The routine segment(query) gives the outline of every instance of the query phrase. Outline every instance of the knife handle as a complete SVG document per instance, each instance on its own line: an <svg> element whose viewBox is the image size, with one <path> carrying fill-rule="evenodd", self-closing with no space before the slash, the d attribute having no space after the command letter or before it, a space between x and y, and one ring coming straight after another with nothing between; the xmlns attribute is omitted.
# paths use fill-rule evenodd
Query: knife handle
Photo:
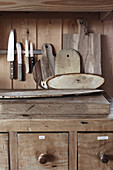
<svg viewBox="0 0 113 170"><path fill-rule="evenodd" d="M21 81L22 81L22 64L18 64L18 80Z"/></svg>
<svg viewBox="0 0 113 170"><path fill-rule="evenodd" d="M14 79L14 62L12 61L10 61L10 79Z"/></svg>
<svg viewBox="0 0 113 170"><path fill-rule="evenodd" d="M26 65L26 73L29 73L29 57L25 57Z"/></svg>
<svg viewBox="0 0 113 170"><path fill-rule="evenodd" d="M34 63L34 57L31 57L31 73L33 70L34 65L35 61Z"/></svg>

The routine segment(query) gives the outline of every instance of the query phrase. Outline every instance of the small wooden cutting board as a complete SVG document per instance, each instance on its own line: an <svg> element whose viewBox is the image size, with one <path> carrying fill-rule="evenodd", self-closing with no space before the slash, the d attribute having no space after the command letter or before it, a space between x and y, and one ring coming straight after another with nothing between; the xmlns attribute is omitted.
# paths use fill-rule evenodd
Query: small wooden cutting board
<svg viewBox="0 0 113 170"><path fill-rule="evenodd" d="M89 74L80 74L74 73L72 74L66 74L54 76L54 77L47 80L47 85L49 88L56 89L95 89L101 86L104 82L104 78L100 76Z"/></svg>
<svg viewBox="0 0 113 170"><path fill-rule="evenodd" d="M65 50L61 50L56 57L55 66L55 75L59 74L74 73L80 73L80 57L78 53L78 52L73 49L63 49Z"/></svg>

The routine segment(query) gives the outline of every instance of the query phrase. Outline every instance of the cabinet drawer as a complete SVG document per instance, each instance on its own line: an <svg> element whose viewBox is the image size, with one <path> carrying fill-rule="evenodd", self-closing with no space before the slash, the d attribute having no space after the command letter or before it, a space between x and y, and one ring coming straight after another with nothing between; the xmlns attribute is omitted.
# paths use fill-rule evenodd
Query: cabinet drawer
<svg viewBox="0 0 113 170"><path fill-rule="evenodd" d="M0 134L0 170L8 170L9 168L8 162L9 164L8 159L8 134Z"/></svg>
<svg viewBox="0 0 113 170"><path fill-rule="evenodd" d="M59 170L68 170L68 133L20 133L22 134L18 134L18 166L19 170L42 170L50 169Z"/></svg>
<svg viewBox="0 0 113 170"><path fill-rule="evenodd" d="M113 133L79 133L78 136L78 170L105 170L107 169L112 170L113 168Z"/></svg>

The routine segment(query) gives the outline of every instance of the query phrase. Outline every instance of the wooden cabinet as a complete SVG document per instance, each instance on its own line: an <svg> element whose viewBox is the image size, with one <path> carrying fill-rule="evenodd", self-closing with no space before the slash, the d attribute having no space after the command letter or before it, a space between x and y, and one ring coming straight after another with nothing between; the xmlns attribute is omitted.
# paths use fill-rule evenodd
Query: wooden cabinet
<svg viewBox="0 0 113 170"><path fill-rule="evenodd" d="M103 101L100 105L100 98L99 101L95 99L96 95L94 95L92 100L89 95L88 100L79 96L51 98L37 99L23 99L19 100L7 99L0 100L0 170L46 170L50 169L61 170L113 170L113 133L103 133L106 131L113 132L113 108L109 113L109 104ZM63 0L55 0L51 1L45 0L40 1L34 0L33 1L27 0L26 1L8 0L4 2L0 0L0 50L7 50L8 39L11 28L13 28L15 33L15 41L22 43L22 49L25 50L25 41L27 38L29 42L33 42L34 49L41 49L44 43L49 43L53 45L54 56L63 48L63 35L68 34L78 34L78 30L77 19L85 19L87 22L87 29L88 33L94 33L101 34L102 64L102 70L103 76L106 80L103 89L111 96L113 96L113 61L113 36L113 0L78 0L65 1ZM38 90L38 87L34 81L32 74L26 74L25 65L25 55L23 55L23 81L19 83L17 75L17 55L15 55L15 79L10 80L9 76L10 68L6 53L4 55L0 55L0 90L6 89L11 91L16 90ZM42 57L40 56L35 56L35 63ZM101 140L101 136L107 137L105 140Z"/></svg>
<svg viewBox="0 0 113 170"><path fill-rule="evenodd" d="M21 170L31 170L29 169L36 170L44 170L48 169L63 170L68 170L68 133L23 133L21 134L22 133L18 134L18 169Z"/></svg>
<svg viewBox="0 0 113 170"><path fill-rule="evenodd" d="M9 170L9 162L8 151L9 153L8 144L8 134L6 133L0 133L0 169L3 170Z"/></svg>
<svg viewBox="0 0 113 170"><path fill-rule="evenodd" d="M105 170L107 169L112 170L113 168L113 133L79 133L78 136L78 170Z"/></svg>

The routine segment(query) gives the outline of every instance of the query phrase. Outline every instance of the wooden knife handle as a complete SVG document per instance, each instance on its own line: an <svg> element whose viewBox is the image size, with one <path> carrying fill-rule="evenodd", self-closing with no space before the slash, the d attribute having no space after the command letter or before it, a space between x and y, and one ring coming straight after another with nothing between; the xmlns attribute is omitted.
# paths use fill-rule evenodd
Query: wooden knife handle
<svg viewBox="0 0 113 170"><path fill-rule="evenodd" d="M34 63L35 65L34 57L31 57L31 72L33 71Z"/></svg>
<svg viewBox="0 0 113 170"><path fill-rule="evenodd" d="M29 57L25 57L26 65L26 73L29 73Z"/></svg>
<svg viewBox="0 0 113 170"><path fill-rule="evenodd" d="M14 79L14 62L12 61L10 61L10 79Z"/></svg>
<svg viewBox="0 0 113 170"><path fill-rule="evenodd" d="M18 64L18 80L21 81L22 81L22 64Z"/></svg>

